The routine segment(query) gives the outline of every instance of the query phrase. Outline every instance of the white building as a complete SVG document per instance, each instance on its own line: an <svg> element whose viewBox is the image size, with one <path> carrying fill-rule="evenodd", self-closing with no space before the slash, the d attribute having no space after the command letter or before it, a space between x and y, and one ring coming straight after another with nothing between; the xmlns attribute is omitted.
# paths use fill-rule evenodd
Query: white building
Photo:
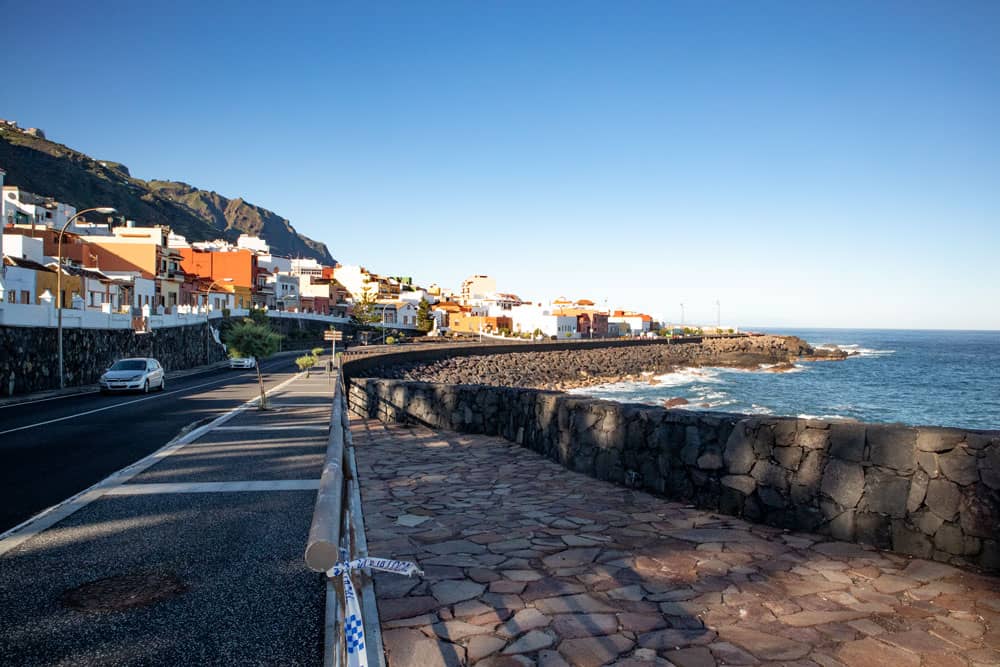
<svg viewBox="0 0 1000 667"><path fill-rule="evenodd" d="M35 300L38 272L47 270L45 267L33 261L18 257L6 256L3 260L2 273L0 273L0 301L11 304L34 304Z"/></svg>
<svg viewBox="0 0 1000 667"><path fill-rule="evenodd" d="M469 277L463 281L461 288L461 304L468 305L486 299L491 295L497 291L495 280L486 275L475 275Z"/></svg>
<svg viewBox="0 0 1000 667"><path fill-rule="evenodd" d="M298 258L290 260L290 273L295 276L303 276L322 277L323 271L323 265L313 258Z"/></svg>
<svg viewBox="0 0 1000 667"><path fill-rule="evenodd" d="M7 234L2 237L2 254L21 259L26 259L43 265L46 261L43 250L43 239L17 234Z"/></svg>
<svg viewBox="0 0 1000 667"><path fill-rule="evenodd" d="M546 337L569 338L577 338L581 335L577 331L577 321L575 316L569 315L555 315L553 307L539 304L524 304L512 307L505 315L512 318L514 332L525 333L532 333L538 330Z"/></svg>
<svg viewBox="0 0 1000 667"><path fill-rule="evenodd" d="M270 248L266 241L258 237L242 234L238 237L236 246L241 249L246 249L261 254L270 254Z"/></svg>
<svg viewBox="0 0 1000 667"><path fill-rule="evenodd" d="M288 258L269 254L258 254L257 259L259 268L266 269L272 273L278 273L291 274L292 268L292 260Z"/></svg>
<svg viewBox="0 0 1000 667"><path fill-rule="evenodd" d="M59 202L50 197L44 197L22 190L18 186L4 185L2 189L3 197L2 215L4 224L28 224L52 228L61 229L66 222L76 214L76 208ZM78 232L75 224L67 230L76 233L88 234L88 230Z"/></svg>
<svg viewBox="0 0 1000 667"><path fill-rule="evenodd" d="M299 278L285 274L272 274L268 277L267 281L274 291L274 295L275 307L279 310L295 311L299 309Z"/></svg>

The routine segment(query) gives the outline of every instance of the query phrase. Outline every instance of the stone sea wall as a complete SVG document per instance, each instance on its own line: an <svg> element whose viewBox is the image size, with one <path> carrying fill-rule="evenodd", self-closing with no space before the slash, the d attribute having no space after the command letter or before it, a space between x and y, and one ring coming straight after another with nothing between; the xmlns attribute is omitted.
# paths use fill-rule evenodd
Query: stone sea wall
<svg viewBox="0 0 1000 667"><path fill-rule="evenodd" d="M225 360L225 349L207 334L205 323L191 326L162 328L140 334L127 330L63 329L63 340L65 379L66 386L76 386L96 383L99 377L115 360L126 357L153 357L159 360L167 371L184 369ZM59 388L57 330L53 328L0 327L0 395L12 395Z"/></svg>
<svg viewBox="0 0 1000 667"><path fill-rule="evenodd" d="M922 557L1000 571L1000 432L853 423L676 410L582 398L550 391L477 385L446 385L386 379L353 378L348 393L353 413L390 422L414 422L456 431L498 435L532 449L578 472L778 527L819 533Z"/></svg>

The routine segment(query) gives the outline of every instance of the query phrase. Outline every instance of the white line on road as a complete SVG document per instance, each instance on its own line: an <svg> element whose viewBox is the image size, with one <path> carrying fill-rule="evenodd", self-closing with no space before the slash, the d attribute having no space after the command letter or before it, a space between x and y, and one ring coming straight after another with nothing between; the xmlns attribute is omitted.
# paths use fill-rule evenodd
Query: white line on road
<svg viewBox="0 0 1000 667"><path fill-rule="evenodd" d="M0 535L0 557L25 541L49 528L102 496L111 489L124 483L171 454L197 439L215 427L224 423L260 401L258 396L221 415L211 422L175 438L158 450L138 461L114 473L103 480L66 500L43 511ZM265 393L276 392L299 378L301 374L296 374Z"/></svg>
<svg viewBox="0 0 1000 667"><path fill-rule="evenodd" d="M301 431L320 431L325 432L329 431L329 426L297 426L293 425L287 426L262 426L247 425L243 426L233 426L217 427L212 430L219 431L284 431L288 430Z"/></svg>
<svg viewBox="0 0 1000 667"><path fill-rule="evenodd" d="M16 432L63 421L137 403L164 397L211 385L218 384L232 380L234 376L229 376L216 380L171 391L157 393L156 395L148 396L133 400L106 406L70 415L52 419L2 431L0 431L0 435Z"/></svg>
<svg viewBox="0 0 1000 667"><path fill-rule="evenodd" d="M230 482L180 483L159 483L123 484L107 490L105 495L114 496L186 493L247 492L282 491L313 490L319 489L320 479L306 479L301 480L240 481Z"/></svg>

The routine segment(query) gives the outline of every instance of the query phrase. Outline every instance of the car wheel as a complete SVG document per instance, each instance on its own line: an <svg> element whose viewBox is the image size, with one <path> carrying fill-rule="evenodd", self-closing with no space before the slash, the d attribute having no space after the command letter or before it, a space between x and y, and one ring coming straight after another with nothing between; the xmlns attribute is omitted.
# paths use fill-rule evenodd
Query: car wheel
<svg viewBox="0 0 1000 667"><path fill-rule="evenodd" d="M159 387L159 391L165 391L165 377L160 379L162 380L161 381Z"/></svg>
<svg viewBox="0 0 1000 667"><path fill-rule="evenodd" d="M143 389L143 393L144 393L148 394L150 388L148 379L147 379L144 384Z"/></svg>

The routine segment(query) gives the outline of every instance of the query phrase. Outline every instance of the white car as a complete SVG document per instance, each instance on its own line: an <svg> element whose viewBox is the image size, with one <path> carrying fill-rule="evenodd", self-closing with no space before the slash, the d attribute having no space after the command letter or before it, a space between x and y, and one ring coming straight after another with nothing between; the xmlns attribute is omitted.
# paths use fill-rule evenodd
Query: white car
<svg viewBox="0 0 1000 667"><path fill-rule="evenodd" d="M162 391L165 387L165 374L163 368L157 360L150 358L127 358L116 362L99 378L99 385L101 393L109 393L113 391L142 391L146 393L155 388Z"/></svg>
<svg viewBox="0 0 1000 667"><path fill-rule="evenodd" d="M229 368L235 368L252 369L256 367L256 361L254 357L236 357L230 359Z"/></svg>

